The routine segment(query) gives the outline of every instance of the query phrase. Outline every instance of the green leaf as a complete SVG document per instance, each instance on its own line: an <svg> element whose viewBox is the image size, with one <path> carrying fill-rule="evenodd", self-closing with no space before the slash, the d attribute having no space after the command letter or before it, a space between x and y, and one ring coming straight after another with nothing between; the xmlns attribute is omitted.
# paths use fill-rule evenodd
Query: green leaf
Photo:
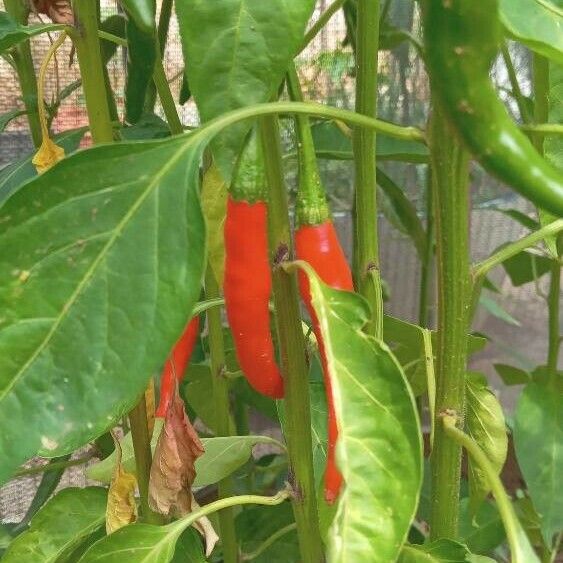
<svg viewBox="0 0 563 563"><path fill-rule="evenodd" d="M2 133L10 122L18 117L27 114L26 110L14 109L1 115L0 116L0 133Z"/></svg>
<svg viewBox="0 0 563 563"><path fill-rule="evenodd" d="M49 458L67 453L100 435L134 404L152 374L160 368L189 316L199 295L204 263L205 229L198 197L199 162L207 138L201 134L160 141L116 144L96 147L71 156L15 192L0 210L0 384L0 484L19 464L38 452Z"/></svg>
<svg viewBox="0 0 563 563"><path fill-rule="evenodd" d="M37 24L24 26L19 24L6 12L0 11L0 54L22 42L38 34L64 29L64 25L48 23L49 24Z"/></svg>
<svg viewBox="0 0 563 563"><path fill-rule="evenodd" d="M553 0L500 0L499 4L501 20L509 35L523 43L528 47L542 55L563 64L563 11L560 3Z"/></svg>
<svg viewBox="0 0 563 563"><path fill-rule="evenodd" d="M491 298L485 295L481 294L479 298L479 304L487 310L490 314L499 319L511 325L516 326L521 326L520 322L507 312L498 302Z"/></svg>
<svg viewBox="0 0 563 563"><path fill-rule="evenodd" d="M125 91L125 119L127 123L132 124L138 122L142 115L148 86L151 82L157 55L156 42L156 27L146 30L140 27L133 18L129 18L126 24L127 45L128 49L127 62L127 73Z"/></svg>
<svg viewBox="0 0 563 563"><path fill-rule="evenodd" d="M182 76L182 81L179 96L179 104L184 105L191 97L191 92L186 73L184 69Z"/></svg>
<svg viewBox="0 0 563 563"><path fill-rule="evenodd" d="M32 161L36 151L33 151L17 161L11 163L0 170L0 205L18 188L26 181L38 175L37 171ZM64 148L66 154L73 153L77 148L87 128L78 128L80 129L69 130L56 136L54 140L56 144Z"/></svg>
<svg viewBox="0 0 563 563"><path fill-rule="evenodd" d="M205 453L195 461L196 477L193 487L203 487L217 482L229 475L245 463L251 455L253 447L259 443L273 443L272 439L266 436L232 436L228 437L201 438ZM90 479L106 483L110 482L115 462L115 451L110 456L86 469L86 475ZM136 470L134 453L131 434L127 434L120 442L122 449L122 462L124 470L135 474ZM160 418L156 418L151 445L153 452L158 440L164 420Z"/></svg>
<svg viewBox="0 0 563 563"><path fill-rule="evenodd" d="M405 195L402 189L386 174L379 167L377 170L377 182L385 194L397 217L403 230L412 240L416 249L420 259L424 261L426 254L426 235L425 230L422 224L413 205Z"/></svg>
<svg viewBox="0 0 563 563"><path fill-rule="evenodd" d="M491 502L483 502L474 514L470 512L470 499L466 497L460 501L459 529L459 540L468 547L472 553L481 554L487 554L491 552L505 540L506 536L501 518L495 505Z"/></svg>
<svg viewBox="0 0 563 563"><path fill-rule="evenodd" d="M192 526L183 532L176 544L173 558L171 559L171 563L205 563L207 560L205 556L201 536Z"/></svg>
<svg viewBox="0 0 563 563"><path fill-rule="evenodd" d="M149 33L155 28L155 0L122 0L126 11L136 24L140 30Z"/></svg>
<svg viewBox="0 0 563 563"><path fill-rule="evenodd" d="M531 378L529 373L522 369L512 366L505 364L498 363L493 365L498 374L501 378L504 384L509 386L516 385L526 384L530 382Z"/></svg>
<svg viewBox="0 0 563 563"><path fill-rule="evenodd" d="M246 506L236 517L236 533L241 545L244 557L260 548L264 542L277 532L285 528L294 522L293 510L288 503L272 507L256 506ZM296 530L289 530L257 557L251 560L255 563L286 563L300 560L300 555Z"/></svg>
<svg viewBox="0 0 563 563"><path fill-rule="evenodd" d="M479 445L488 458L491 464L499 475L505 462L508 448L508 440L503 412L500 403L488 386L487 378L480 373L468 372L466 379L466 402L467 408L465 424L467 432ZM490 491L487 477L477 465L469 458L469 475L470 509L473 514Z"/></svg>
<svg viewBox="0 0 563 563"><path fill-rule="evenodd" d="M351 140L334 121L323 121L314 123L311 128L317 155L320 158L340 160L353 160L353 153ZM428 163L428 150L426 146L418 142L392 138L384 135L377 135L376 142L376 151L377 159L381 161L392 160L416 163Z"/></svg>
<svg viewBox="0 0 563 563"><path fill-rule="evenodd" d="M398 563L466 563L469 552L467 548L461 543L447 539L440 539L431 543L423 545L405 545L401 551Z"/></svg>
<svg viewBox="0 0 563 563"><path fill-rule="evenodd" d="M306 25L313 11L315 0L270 0L266 2L254 2L247 0L215 0L211 3L198 0L184 0L175 4L187 67L189 85L203 121L207 121L227 111L256 103L268 102L277 91L289 63L295 56L302 42ZM232 166L242 144L243 139L251 124L247 121L233 126L222 133L212 145L217 163L226 181L230 180Z"/></svg>
<svg viewBox="0 0 563 563"><path fill-rule="evenodd" d="M402 370L386 345L364 334L361 329L369 317L369 307L361 297L353 293L335 290L322 283L312 269L304 263L298 262L307 274L310 283L313 307L319 320L332 384L339 431L339 440L337 446L337 462L345 481L334 521L329 532L329 559L335 563L343 561L390 561L395 559L406 536L417 505L422 477L422 449L419 424L414 400Z"/></svg>
<svg viewBox="0 0 563 563"><path fill-rule="evenodd" d="M532 231L539 229L540 225L537 221L525 213L517 209L497 207L493 207L492 209L505 215L511 218L525 227Z"/></svg>
<svg viewBox="0 0 563 563"><path fill-rule="evenodd" d="M546 373L541 371L535 374L534 381L525 387L518 401L515 414L514 441L518 462L527 485L532 500L541 518L542 531L547 544L551 545L552 536L563 528L563 497L560 493L560 480L563 473L563 420L561 407L563 396L563 380L560 373Z"/></svg>
<svg viewBox="0 0 563 563"><path fill-rule="evenodd" d="M127 127L121 128L121 135L124 140L132 141L133 140L145 140L165 138L170 136L170 130L168 124L159 117L153 114L144 114L134 125Z"/></svg>
<svg viewBox="0 0 563 563"><path fill-rule="evenodd" d="M191 363L188 367L187 374L181 388L181 395L190 407L208 428L213 430L216 429L216 414L215 402L212 391L213 387L211 371L209 364L197 364Z"/></svg>
<svg viewBox="0 0 563 563"><path fill-rule="evenodd" d="M103 526L105 521L107 490L97 487L88 487L83 489L75 488L64 489L52 498L32 519L30 528L13 540L1 561L8 563L42 563L71 561L69 556L77 546Z"/></svg>
<svg viewBox="0 0 563 563"><path fill-rule="evenodd" d="M510 278L513 285L517 287L538 279L550 270L552 261L548 258L525 250L504 261L502 264L506 272Z"/></svg>

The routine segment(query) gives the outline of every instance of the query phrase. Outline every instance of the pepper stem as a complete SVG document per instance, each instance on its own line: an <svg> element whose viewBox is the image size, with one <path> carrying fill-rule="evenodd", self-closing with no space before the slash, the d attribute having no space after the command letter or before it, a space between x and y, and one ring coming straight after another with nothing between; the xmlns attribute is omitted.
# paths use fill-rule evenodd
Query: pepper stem
<svg viewBox="0 0 563 563"><path fill-rule="evenodd" d="M316 158L316 154L309 119L306 115L295 115L295 121L297 126L299 171L299 186L296 203L296 217L298 225L318 225L324 222L330 217L330 213L324 190L322 186ZM287 84L290 97L292 101L303 102L304 100L299 80L294 62L290 62L287 73Z"/></svg>

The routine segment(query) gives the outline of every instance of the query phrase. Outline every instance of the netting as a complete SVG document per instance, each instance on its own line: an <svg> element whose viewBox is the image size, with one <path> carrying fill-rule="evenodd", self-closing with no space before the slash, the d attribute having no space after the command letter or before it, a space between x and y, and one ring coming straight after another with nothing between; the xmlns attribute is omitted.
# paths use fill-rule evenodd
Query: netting
<svg viewBox="0 0 563 563"><path fill-rule="evenodd" d="M498 362L510 363L528 369L543 362L546 355L547 316L545 303L533 283L514 288L502 269L497 269L492 276L503 295L489 295L510 314L519 325L506 323L482 308L476 318L473 328L490 336L492 340L486 350L471 360L471 368L485 372L510 413L518 389L504 387L491 366ZM307 99L349 109L354 107L354 61L351 47L342 45L347 30L342 13L337 13L296 61ZM406 41L392 50L380 52L378 111L381 118L398 123L424 126L428 115L429 87L422 62L415 49ZM519 224L494 209L498 207L513 207L532 214L532 206L474 166L472 172L472 195L471 238L473 259L482 259L500 245L523 235L525 231ZM380 194L381 208L385 211L380 220L381 272L390 292L385 310L406 320L417 321L420 265L411 241L397 227L392 214L385 206L385 198ZM55 133L86 125L87 117L83 94L77 83L79 79L78 65L67 41L50 68L46 86L46 101L59 107L51 128ZM350 257L352 244L353 164L346 160L320 160L321 171L344 247ZM398 162L385 162L381 166L405 192L423 218L425 206L424 194L425 166ZM22 517L38 483L38 477L17 480L0 490L0 521L18 521ZM0 137L0 166L17 159L32 150L25 116L10 122ZM177 21L173 16L164 57L165 68L174 98L178 101L184 62L182 55ZM23 106L15 72L6 60L0 58L2 89L0 93L0 115ZM415 2L403 0L391 4L389 19L399 27L420 37L420 20ZM123 116L126 51L121 46L107 66L119 115ZM511 49L519 79L525 94L529 91L529 54L513 45ZM493 76L509 106L515 113L507 94L508 76L500 59L493 69ZM198 125L198 115L193 99L177 108L184 125ZM37 68L51 42L47 35L39 35L32 40L33 57ZM86 485L82 467L67 472L60 486ZM101 20L120 12L115 0L101 0ZM286 161L289 189L295 186L295 161L288 157ZM287 144L291 145L292 125L287 123L283 133ZM314 19L326 8L327 1L319 0ZM155 113L163 117L162 109L157 102Z"/></svg>

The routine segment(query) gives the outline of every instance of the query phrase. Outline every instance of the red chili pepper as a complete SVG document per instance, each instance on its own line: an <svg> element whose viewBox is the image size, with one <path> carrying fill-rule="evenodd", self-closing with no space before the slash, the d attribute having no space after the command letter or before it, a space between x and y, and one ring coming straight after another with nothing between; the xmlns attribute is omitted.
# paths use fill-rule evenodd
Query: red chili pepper
<svg viewBox="0 0 563 563"><path fill-rule="evenodd" d="M199 332L199 316L195 316L188 323L183 333L174 346L171 354L166 361L161 375L160 394L159 404L155 414L156 417L165 417L169 404L175 394L176 381L181 382L193 351Z"/></svg>
<svg viewBox="0 0 563 563"><path fill-rule="evenodd" d="M299 188L296 201L296 216L298 227L295 234L296 257L309 263L323 282L332 287L338 289L354 291L351 272L330 217L330 213L320 178L308 117L297 115L296 120L299 139L298 147L299 163ZM318 320L311 302L309 282L306 275L300 270L299 275L300 293L310 315L319 350L323 371L328 413L328 445L324 495L327 502L332 503L338 498L343 479L336 463L335 452L338 435L338 426L334 406L332 387L324 345ZM290 65L288 72L288 88L293 101L303 101L297 74L294 66Z"/></svg>
<svg viewBox="0 0 563 563"><path fill-rule="evenodd" d="M353 291L353 284L351 272L339 241L332 221L328 219L319 225L303 225L296 230L295 235L296 254L298 258L309 263L324 283L334 288L344 290ZM302 298L312 319L313 329L318 343L323 372L328 411L328 441L327 462L325 474L325 498L328 503L333 503L338 496L342 482L342 477L336 465L335 458L335 450L338 434L338 430L334 407L333 397L326 356L318 319L312 306L308 276L300 270L299 275L299 287Z"/></svg>
<svg viewBox="0 0 563 563"><path fill-rule="evenodd" d="M283 380L275 359L275 353L270 328L269 308L268 304L272 285L268 254L267 219L267 207L265 202L259 200L255 202L238 201L229 196L227 206L227 213L225 227L225 245L226 253L224 287L227 315L232 332L238 361L248 381L258 392L276 399L282 398L284 393Z"/></svg>

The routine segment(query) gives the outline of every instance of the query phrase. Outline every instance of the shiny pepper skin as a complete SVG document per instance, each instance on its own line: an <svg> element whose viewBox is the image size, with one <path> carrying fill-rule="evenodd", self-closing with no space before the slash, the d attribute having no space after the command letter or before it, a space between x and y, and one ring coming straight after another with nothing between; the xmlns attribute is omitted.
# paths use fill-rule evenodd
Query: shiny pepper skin
<svg viewBox="0 0 563 563"><path fill-rule="evenodd" d="M161 375L160 394L159 404L155 414L156 417L165 417L170 402L174 396L177 378L178 383L182 381L196 342L199 332L199 317L195 316L190 320L183 333L174 346L171 354L166 361Z"/></svg>
<svg viewBox="0 0 563 563"><path fill-rule="evenodd" d="M257 391L274 399L282 398L284 393L283 379L276 362L273 342L270 330L269 301L272 284L268 253L267 206L262 200L252 204L246 201L237 201L229 196L227 206L227 213L224 232L226 253L225 266L224 289L227 316L232 332L238 362L250 385Z"/></svg>
<svg viewBox="0 0 563 563"><path fill-rule="evenodd" d="M515 124L497 95L489 76L490 68L496 58L503 36L501 20L498 16L498 0L428 0L424 4L424 33L426 41L426 60L433 88L442 109L466 145L484 168L534 203L559 217L563 216L563 173L540 155L523 132Z"/></svg>
<svg viewBox="0 0 563 563"><path fill-rule="evenodd" d="M308 262L313 268L322 281L332 288L353 291L353 281L349 266L331 220L327 220L319 225L305 225L298 228L295 234L295 240L296 252L298 259ZM322 364L328 409L328 441L327 464L325 474L325 498L328 503L332 503L337 499L342 483L342 477L336 465L335 454L338 431L331 385L326 356L318 320L311 302L309 282L306 273L299 271L299 288L303 300L311 317L314 331L318 344Z"/></svg>

